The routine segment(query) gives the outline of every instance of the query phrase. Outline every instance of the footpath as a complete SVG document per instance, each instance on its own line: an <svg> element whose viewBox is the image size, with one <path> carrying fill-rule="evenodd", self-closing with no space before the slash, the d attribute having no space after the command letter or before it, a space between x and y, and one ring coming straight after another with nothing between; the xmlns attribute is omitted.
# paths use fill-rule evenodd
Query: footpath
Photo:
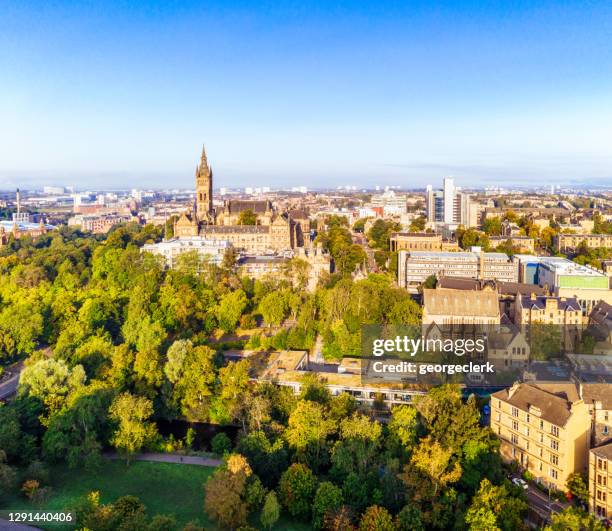
<svg viewBox="0 0 612 531"><path fill-rule="evenodd" d="M183 455L160 453L142 453L131 456L131 460L140 461L162 462L182 464L187 464L212 467L216 467L222 464L222 460L213 458L189 455ZM124 457L115 453L105 453L104 456L110 459L124 459Z"/></svg>

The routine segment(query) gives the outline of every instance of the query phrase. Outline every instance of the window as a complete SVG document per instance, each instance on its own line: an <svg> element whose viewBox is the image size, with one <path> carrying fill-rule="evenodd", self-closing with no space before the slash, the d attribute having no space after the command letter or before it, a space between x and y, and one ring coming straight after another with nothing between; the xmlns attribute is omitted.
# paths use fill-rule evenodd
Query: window
<svg viewBox="0 0 612 531"><path fill-rule="evenodd" d="M551 439L550 444L551 448L556 451L558 451L559 447L559 443L556 441Z"/></svg>
<svg viewBox="0 0 612 531"><path fill-rule="evenodd" d="M558 466L558 456L556 454L552 454L551 452L551 463L556 466Z"/></svg>
<svg viewBox="0 0 612 531"><path fill-rule="evenodd" d="M559 429L557 426L553 425L551 425L551 432L553 436L558 437L559 435Z"/></svg>
<svg viewBox="0 0 612 531"><path fill-rule="evenodd" d="M541 419L540 421L540 428L541 430L544 429L544 423Z"/></svg>
<svg viewBox="0 0 612 531"><path fill-rule="evenodd" d="M511 436L511 440L512 444L518 444L518 436L516 434L512 434Z"/></svg>
<svg viewBox="0 0 612 531"><path fill-rule="evenodd" d="M518 409L516 407L512 407L512 416L517 417L519 416Z"/></svg>
<svg viewBox="0 0 612 531"><path fill-rule="evenodd" d="M530 421L530 414L528 414L530 413L526 414L526 422L529 423Z"/></svg>
<svg viewBox="0 0 612 531"><path fill-rule="evenodd" d="M518 431L518 422L516 421L512 421L512 429L516 431Z"/></svg>
<svg viewBox="0 0 612 531"><path fill-rule="evenodd" d="M528 437L530 433L529 427L527 425L525 428L525 433Z"/></svg>
<svg viewBox="0 0 612 531"><path fill-rule="evenodd" d="M552 468L550 470L550 474L551 478L555 479L555 481L558 477L558 474L556 470Z"/></svg>

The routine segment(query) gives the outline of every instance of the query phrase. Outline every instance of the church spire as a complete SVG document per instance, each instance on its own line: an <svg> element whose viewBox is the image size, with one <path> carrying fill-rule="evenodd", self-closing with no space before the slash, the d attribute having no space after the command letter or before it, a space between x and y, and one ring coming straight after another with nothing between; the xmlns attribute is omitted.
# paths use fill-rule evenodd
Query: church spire
<svg viewBox="0 0 612 531"><path fill-rule="evenodd" d="M208 165L206 152L205 150L205 146L203 143L200 165L200 171L208 169Z"/></svg>
<svg viewBox="0 0 612 531"><path fill-rule="evenodd" d="M196 170L196 215L200 220L204 220L210 217L213 212L212 197L213 191L211 167L208 164L205 148L203 144L200 163Z"/></svg>

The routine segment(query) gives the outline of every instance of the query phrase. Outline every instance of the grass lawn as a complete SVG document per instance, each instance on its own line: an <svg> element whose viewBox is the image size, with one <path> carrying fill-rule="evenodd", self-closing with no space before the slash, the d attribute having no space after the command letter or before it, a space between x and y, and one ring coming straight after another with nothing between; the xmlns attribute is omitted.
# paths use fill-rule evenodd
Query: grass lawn
<svg viewBox="0 0 612 531"><path fill-rule="evenodd" d="M79 498L94 490L99 491L102 503L114 502L118 497L129 494L137 496L145 505L150 516L157 514L173 514L180 525L197 518L206 529L217 529L208 519L203 509L204 491L203 486L208 477L213 473L214 468L194 465L137 461L128 466L122 461L106 461L98 471L90 473L80 469L73 470L66 467L54 467L51 471L51 485L53 490L49 500L39 509L19 495L2 504L6 509L29 510L60 511L68 508ZM74 528L54 525L45 528L55 530Z"/></svg>
<svg viewBox="0 0 612 531"><path fill-rule="evenodd" d="M138 461L133 462L127 467L123 461L115 460L106 460L101 468L94 473L79 469L70 469L65 466L56 466L51 469L51 479L52 495L42 507L35 506L21 496L15 496L1 504L0 509L32 511L60 511L69 509L78 499L92 491L99 490L102 503L109 503L124 495L136 495L145 504L149 517L158 514L174 514L180 527L190 521L197 520L209 531L217 531L218 527L209 520L203 509L204 503L204 484L215 468L194 465ZM312 528L309 524L293 521L283 514L274 529L285 531L306 531ZM42 522L34 526L53 531L74 530L75 526L64 526L58 525L44 526ZM251 526L259 527L259 514L253 514L250 519Z"/></svg>

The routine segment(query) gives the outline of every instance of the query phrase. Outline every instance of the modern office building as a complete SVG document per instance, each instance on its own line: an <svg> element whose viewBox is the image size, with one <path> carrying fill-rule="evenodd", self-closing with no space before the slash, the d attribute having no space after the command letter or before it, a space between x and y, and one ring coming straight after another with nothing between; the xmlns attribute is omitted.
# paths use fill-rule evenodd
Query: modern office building
<svg viewBox="0 0 612 531"><path fill-rule="evenodd" d="M535 284L545 288L550 294L559 297L576 298L581 306L584 316L590 312L600 300L612 304L612 292L609 288L609 278L602 272L591 267L578 264L565 258L527 255L514 255L513 259L518 265L519 281L528 284Z"/></svg>
<svg viewBox="0 0 612 531"><path fill-rule="evenodd" d="M432 185L428 185L426 189L426 205L427 221L436 224L442 224L455 227L461 225L468 227L476 226L478 219L477 212L473 205L469 194L462 192L456 187L452 178L443 178L443 189L434 191Z"/></svg>

